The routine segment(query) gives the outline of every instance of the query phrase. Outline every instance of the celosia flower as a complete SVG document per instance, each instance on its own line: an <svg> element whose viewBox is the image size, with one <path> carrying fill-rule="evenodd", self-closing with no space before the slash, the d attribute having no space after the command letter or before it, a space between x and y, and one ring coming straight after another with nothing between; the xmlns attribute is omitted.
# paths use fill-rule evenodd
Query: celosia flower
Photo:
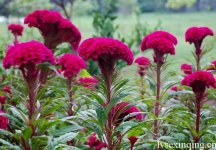
<svg viewBox="0 0 216 150"><path fill-rule="evenodd" d="M7 117L3 116L1 116L5 113L1 110L0 111L0 129L2 129L6 130L9 123L9 121Z"/></svg>
<svg viewBox="0 0 216 150"><path fill-rule="evenodd" d="M71 54L67 53L69 54L64 54L59 60L59 65L61 65L61 70L63 73L65 77L70 78L74 76L77 76L81 69L85 69L86 68L86 64L84 60L80 57L76 55Z"/></svg>
<svg viewBox="0 0 216 150"><path fill-rule="evenodd" d="M213 36L214 34L212 30L210 28L206 27L192 27L188 29L187 30L185 34L185 38L186 42L189 42L190 44L195 43L193 44L198 44L200 47L203 40L206 36Z"/></svg>
<svg viewBox="0 0 216 150"><path fill-rule="evenodd" d="M79 81L83 86L87 88L92 89L96 86L97 86L98 82L98 80L96 78L92 77L83 77L85 78L80 78Z"/></svg>
<svg viewBox="0 0 216 150"><path fill-rule="evenodd" d="M140 76L144 76L145 72L145 70L149 68L151 64L151 61L146 57L140 56L142 57L138 57L135 61L135 62L138 66L139 67L139 71L138 72Z"/></svg>
<svg viewBox="0 0 216 150"><path fill-rule="evenodd" d="M24 22L26 25L27 23L29 27L35 27L39 29L44 39L45 45L49 47L50 49L54 49L60 44L66 42L70 44L74 48L72 49L77 50L79 43L81 39L81 34L77 27L74 25L68 20L62 17L60 13L56 11L44 10L36 10L26 16Z"/></svg>
<svg viewBox="0 0 216 150"><path fill-rule="evenodd" d="M31 41L22 43L9 47L9 48L7 51L6 55L3 60L3 65L5 69L9 69L12 66L21 68L27 66L29 66L30 69L33 69L35 66L44 62L49 62L52 64L54 64L54 56L52 52L45 46L41 43L36 41Z"/></svg>
<svg viewBox="0 0 216 150"><path fill-rule="evenodd" d="M123 121L124 117L125 117L131 114L131 115L133 116L131 118L130 116L127 120L126 118L127 121L133 119L135 119L139 121L143 120L143 116L140 111L137 107L132 105L128 102L120 102L118 103L114 106L112 107L111 112L111 113L113 117L113 122L115 127L116 127ZM133 113L138 113L135 115L132 115L132 114Z"/></svg>
<svg viewBox="0 0 216 150"><path fill-rule="evenodd" d="M2 89L3 92L10 94L12 94L12 91L11 86L4 86Z"/></svg>
<svg viewBox="0 0 216 150"><path fill-rule="evenodd" d="M216 70L216 59L214 62L213 60L209 66L208 66L207 70Z"/></svg>
<svg viewBox="0 0 216 150"><path fill-rule="evenodd" d="M91 59L95 61L98 61L100 68L103 74L107 74L111 75L114 69L115 62L118 60L124 60L129 65L131 65L133 62L133 54L129 47L125 45L125 44L118 40L110 38L91 38L82 42L82 43L79 48L79 55L85 59L85 60L89 60Z"/></svg>
<svg viewBox="0 0 216 150"><path fill-rule="evenodd" d="M22 35L24 28L22 25L18 24L11 24L8 26L8 30L10 30L13 35L14 33L14 36L22 36Z"/></svg>
<svg viewBox="0 0 216 150"><path fill-rule="evenodd" d="M135 144L138 139L136 136L132 136L128 138L130 142L131 146L131 150L133 150L133 148Z"/></svg>
<svg viewBox="0 0 216 150"><path fill-rule="evenodd" d="M141 50L144 51L148 49L153 49L154 51L154 62L156 63L160 63L160 64L164 62L164 56L165 54L169 54L174 55L175 53L175 49L174 45L178 44L177 43L177 39L171 34L167 32L163 31L156 31L144 37L141 44Z"/></svg>
<svg viewBox="0 0 216 150"><path fill-rule="evenodd" d="M171 90L176 92L181 91L182 91L182 88L181 88L177 86L173 86L172 85Z"/></svg>
<svg viewBox="0 0 216 150"><path fill-rule="evenodd" d="M0 96L0 103L2 107L5 103L6 97L4 96Z"/></svg>
<svg viewBox="0 0 216 150"><path fill-rule="evenodd" d="M97 138L96 133L92 133L89 137L87 143L86 141L87 146L88 144L90 148L94 148L94 150L101 150L102 148L106 148L107 147L106 143L105 143L101 141Z"/></svg>
<svg viewBox="0 0 216 150"><path fill-rule="evenodd" d="M192 65L186 64L182 64L181 66L181 70L185 73L183 74L189 75L187 74L192 74L192 69L193 71Z"/></svg>
<svg viewBox="0 0 216 150"><path fill-rule="evenodd" d="M193 91L195 94L199 93L203 94L205 92L206 88L214 87L214 85L216 81L213 75L210 73L206 71L198 71L193 73L189 75L188 75L182 80L181 84L187 86L191 87Z"/></svg>

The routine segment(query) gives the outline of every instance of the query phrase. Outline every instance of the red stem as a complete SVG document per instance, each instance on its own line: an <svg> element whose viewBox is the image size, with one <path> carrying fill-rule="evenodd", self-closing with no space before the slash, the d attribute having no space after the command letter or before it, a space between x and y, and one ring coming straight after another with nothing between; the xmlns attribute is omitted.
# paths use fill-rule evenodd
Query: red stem
<svg viewBox="0 0 216 150"><path fill-rule="evenodd" d="M204 94L199 94L201 95L198 95L196 99L197 99L196 102L196 122L195 127L197 135L198 136L194 138L194 142L197 143L199 142L200 138L199 132L200 124L201 110L201 103L203 96L202 95Z"/></svg>
<svg viewBox="0 0 216 150"><path fill-rule="evenodd" d="M156 72L157 76L157 87L156 100L154 104L154 114L156 118L156 120L154 122L154 132L153 130L154 135L154 139L157 140L158 138L158 134L159 130L158 125L158 121L157 119L159 115L159 106L160 102L159 104L160 94L160 85L161 87L160 83L161 85L160 81L161 83L160 79L161 71L160 73L161 69L161 64L157 64Z"/></svg>
<svg viewBox="0 0 216 150"><path fill-rule="evenodd" d="M69 94L68 92L69 96L69 103L68 116L73 116L74 113L72 109L73 107L73 100L74 102L73 97L73 93L72 82L72 78L70 78L67 80L68 90Z"/></svg>

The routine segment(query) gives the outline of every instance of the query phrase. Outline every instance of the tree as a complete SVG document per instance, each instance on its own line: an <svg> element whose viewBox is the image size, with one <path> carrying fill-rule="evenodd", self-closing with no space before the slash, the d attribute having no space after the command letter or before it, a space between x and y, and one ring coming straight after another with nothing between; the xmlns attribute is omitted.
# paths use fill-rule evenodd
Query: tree
<svg viewBox="0 0 216 150"><path fill-rule="evenodd" d="M167 0L166 7L169 8L178 10L178 9L186 7L189 8L193 6L196 2L196 0Z"/></svg>

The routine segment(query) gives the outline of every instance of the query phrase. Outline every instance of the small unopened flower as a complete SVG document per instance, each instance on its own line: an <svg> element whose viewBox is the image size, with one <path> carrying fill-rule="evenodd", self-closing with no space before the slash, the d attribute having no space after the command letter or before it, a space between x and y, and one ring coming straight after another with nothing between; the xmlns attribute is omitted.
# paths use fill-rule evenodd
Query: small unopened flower
<svg viewBox="0 0 216 150"><path fill-rule="evenodd" d="M82 70L80 69L84 69L86 68L86 64L84 60L80 57L76 55L68 53L60 57L58 64L61 65L61 72L63 72L64 76L68 78L70 78L74 76L74 77L78 75L78 73Z"/></svg>
<svg viewBox="0 0 216 150"><path fill-rule="evenodd" d="M182 91L183 89L177 86L173 86L172 85L171 90L175 92Z"/></svg>
<svg viewBox="0 0 216 150"><path fill-rule="evenodd" d="M138 66L139 67L139 71L138 72L140 76L144 76L145 72L145 70L149 68L151 64L151 61L146 57L140 56L142 57L138 57L135 61L135 62Z"/></svg>
<svg viewBox="0 0 216 150"><path fill-rule="evenodd" d="M207 70L216 70L216 59L214 62L213 60L209 66L208 66Z"/></svg>
<svg viewBox="0 0 216 150"><path fill-rule="evenodd" d="M6 130L9 123L9 121L7 117L3 116L1 116L5 113L1 110L0 111L0 129L2 129Z"/></svg>
<svg viewBox="0 0 216 150"><path fill-rule="evenodd" d="M127 139L129 139L131 146L131 150L133 150L133 148L135 144L138 139L136 136L131 136Z"/></svg>
<svg viewBox="0 0 216 150"><path fill-rule="evenodd" d="M111 112L112 113L114 126L116 126L117 127L123 120L126 116L131 115L132 115L132 116L125 120L137 119L135 120L141 121L143 120L143 116L140 111L137 107L132 105L128 102L120 102L118 103L114 106L112 107ZM133 114L133 113L138 113L134 115Z"/></svg>
<svg viewBox="0 0 216 150"><path fill-rule="evenodd" d="M186 64L182 64L181 66L181 70L185 73L183 74L189 75L187 74L192 74L193 70L192 65Z"/></svg>
<svg viewBox="0 0 216 150"><path fill-rule="evenodd" d="M97 138L96 133L93 132L89 137L87 142L86 143L89 147L94 149L95 150L101 150L102 148L106 148L107 147L106 143L105 143L101 141Z"/></svg>
<svg viewBox="0 0 216 150"><path fill-rule="evenodd" d="M68 20L62 17L60 13L56 11L44 10L36 10L26 16L23 23L28 24L29 27L35 27L39 29L44 39L45 45L51 49L53 50L54 49L59 45L65 42L71 44L74 50L77 50L79 44L81 39L81 34L77 27L74 25Z"/></svg>
<svg viewBox="0 0 216 150"><path fill-rule="evenodd" d="M98 80L96 78L92 77L84 77L83 79L83 77L79 79L79 82L85 87L90 89L94 89L96 85L97 87L98 84Z"/></svg>
<svg viewBox="0 0 216 150"><path fill-rule="evenodd" d="M120 41L112 38L91 38L82 42L79 48L79 55L85 59L86 60L90 60L97 61L99 64L99 66L103 74L107 74L111 75L114 69L115 63L118 60L122 60L126 62L127 62L128 65L131 65L133 63L133 59L134 57L132 52L129 47Z"/></svg>
<svg viewBox="0 0 216 150"><path fill-rule="evenodd" d="M167 54L175 55L175 47L174 47L177 43L177 39L171 34L165 31L156 31L144 37L141 44L141 50L144 51L148 49L153 49L154 53L154 62L157 63L164 63L164 55Z"/></svg>
<svg viewBox="0 0 216 150"><path fill-rule="evenodd" d="M2 107L5 103L6 97L4 96L0 96L0 103Z"/></svg>
<svg viewBox="0 0 216 150"><path fill-rule="evenodd" d="M193 73L189 75L188 75L182 80L181 84L187 86L191 87L194 93L199 93L203 94L205 92L206 88L214 87L216 81L214 77L210 72L204 71L198 71Z"/></svg>
<svg viewBox="0 0 216 150"><path fill-rule="evenodd" d="M12 94L12 91L11 86L7 85L8 86L4 86L2 89L3 92L10 94Z"/></svg>

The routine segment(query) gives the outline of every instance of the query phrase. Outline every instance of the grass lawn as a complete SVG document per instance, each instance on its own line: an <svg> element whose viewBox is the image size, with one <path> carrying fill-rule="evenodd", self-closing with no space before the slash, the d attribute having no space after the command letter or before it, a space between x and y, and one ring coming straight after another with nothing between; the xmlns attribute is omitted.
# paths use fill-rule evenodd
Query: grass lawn
<svg viewBox="0 0 216 150"><path fill-rule="evenodd" d="M172 33L177 37L179 42L176 48L176 55L168 58L171 58L171 60L175 60L175 64L173 66L174 68L178 67L182 63L185 58L191 58L190 51L194 48L184 41L184 34L187 28L193 26L207 26L212 28L216 33L216 12L202 12L200 13L180 13L182 14L176 13L165 14L163 13L150 13L142 14L140 19L143 24L147 23L151 28L155 27L159 20L160 22L161 20L163 29ZM131 15L131 16L119 16L115 23L119 25L119 31L123 36L128 37L131 33L133 28L136 23L136 21L135 16ZM82 33L83 37L83 39L90 37L94 34L94 30L92 26L92 18L90 17L74 17L73 20L74 24L78 26ZM7 35L7 29L5 24L0 24L0 38L3 38L3 36ZM206 43L211 43L211 45L215 43L216 43L216 40L212 38L208 38L205 42L205 45L209 45ZM216 57L215 53L216 49L215 50L216 47L214 46L211 54L208 59L215 59ZM147 55L151 55L149 51Z"/></svg>

